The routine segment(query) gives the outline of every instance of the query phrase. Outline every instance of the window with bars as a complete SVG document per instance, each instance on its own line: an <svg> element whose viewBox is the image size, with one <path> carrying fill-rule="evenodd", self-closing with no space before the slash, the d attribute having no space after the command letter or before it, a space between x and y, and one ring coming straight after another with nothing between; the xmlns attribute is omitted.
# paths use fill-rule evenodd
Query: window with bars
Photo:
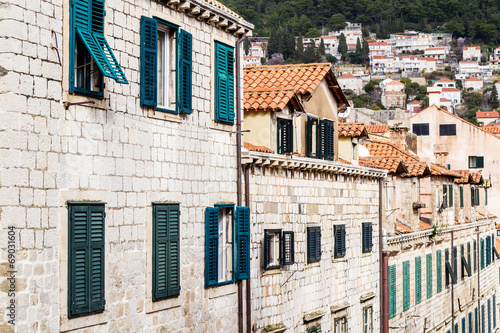
<svg viewBox="0 0 500 333"><path fill-rule="evenodd" d="M321 231L320 227L307 227L307 262L310 263L319 262L321 259Z"/></svg>
<svg viewBox="0 0 500 333"><path fill-rule="evenodd" d="M293 152L293 120L291 119L277 118L277 150L278 154L284 154Z"/></svg>
<svg viewBox="0 0 500 333"><path fill-rule="evenodd" d="M415 123L417 124L413 124L412 127L413 133L417 135L418 136L428 136L429 134L429 124L427 123Z"/></svg>
<svg viewBox="0 0 500 333"><path fill-rule="evenodd" d="M372 229L372 223L366 222L368 223L362 223L362 253L371 252L373 244Z"/></svg>
<svg viewBox="0 0 500 333"><path fill-rule="evenodd" d="M334 225L334 258L340 258L345 256L346 252L346 234L345 225Z"/></svg>
<svg viewBox="0 0 500 333"><path fill-rule="evenodd" d="M284 265L290 265L294 264L294 233L290 231L272 230L264 230L264 269L271 269L278 268Z"/></svg>

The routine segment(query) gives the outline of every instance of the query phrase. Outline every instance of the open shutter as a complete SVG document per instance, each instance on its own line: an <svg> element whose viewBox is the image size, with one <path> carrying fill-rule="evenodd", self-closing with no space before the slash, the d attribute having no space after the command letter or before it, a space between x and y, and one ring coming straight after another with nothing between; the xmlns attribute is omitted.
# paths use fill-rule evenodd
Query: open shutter
<svg viewBox="0 0 500 333"><path fill-rule="evenodd" d="M461 255L462 269L462 280L465 275L465 272L466 270L469 277L473 275L472 274L469 262L468 262L463 254Z"/></svg>
<svg viewBox="0 0 500 333"><path fill-rule="evenodd" d="M263 243L264 249L264 269L266 269L269 267L270 261L270 236L268 231L265 231L264 234L264 245Z"/></svg>
<svg viewBox="0 0 500 333"><path fill-rule="evenodd" d="M337 258L342 257L342 225L334 225L334 242L335 240L334 249L334 258Z"/></svg>
<svg viewBox="0 0 500 333"><path fill-rule="evenodd" d="M479 192L479 188L476 188L475 191L475 204L476 206L480 205L480 199Z"/></svg>
<svg viewBox="0 0 500 333"><path fill-rule="evenodd" d="M410 265L409 261L405 261L404 263L403 261L403 311L407 311L409 309L410 305Z"/></svg>
<svg viewBox="0 0 500 333"><path fill-rule="evenodd" d="M485 313L485 306L484 303L481 307L481 316L482 320L481 321L482 333L484 333L486 332L486 328Z"/></svg>
<svg viewBox="0 0 500 333"><path fill-rule="evenodd" d="M454 281L457 281L458 275L458 257L457 248L455 245L453 248L453 266L455 278Z"/></svg>
<svg viewBox="0 0 500 333"><path fill-rule="evenodd" d="M218 224L219 220L218 213L218 208L211 207L207 207L205 214L206 233L205 254L205 286L212 286L217 284L218 280Z"/></svg>
<svg viewBox="0 0 500 333"><path fill-rule="evenodd" d="M153 106L157 106L157 36L157 20L142 16L141 19L141 55L140 72L141 78L140 95L141 105Z"/></svg>
<svg viewBox="0 0 500 333"><path fill-rule="evenodd" d="M175 296L179 295L180 291L180 236L179 232L180 226L180 216L179 205L169 205L168 228L168 236L169 244L168 250L169 266L168 287L168 296Z"/></svg>
<svg viewBox="0 0 500 333"><path fill-rule="evenodd" d="M474 313L475 333L479 333L479 327L478 323L479 319L478 312L478 308L476 307L474 311Z"/></svg>
<svg viewBox="0 0 500 333"><path fill-rule="evenodd" d="M471 206L475 206L476 204L475 193L475 189L473 188L471 188Z"/></svg>
<svg viewBox="0 0 500 333"><path fill-rule="evenodd" d="M283 232L282 241L282 264L285 265L290 265L294 264L294 232L289 231L285 231Z"/></svg>
<svg viewBox="0 0 500 333"><path fill-rule="evenodd" d="M421 302L421 257L417 257L416 259L415 257L415 303L418 304Z"/></svg>
<svg viewBox="0 0 500 333"><path fill-rule="evenodd" d="M436 253L436 293L438 293L442 291L442 253L439 249Z"/></svg>
<svg viewBox="0 0 500 333"><path fill-rule="evenodd" d="M278 153L280 154L289 153L293 152L293 120L289 119L278 118Z"/></svg>
<svg viewBox="0 0 500 333"><path fill-rule="evenodd" d="M493 328L497 327L496 326L496 296L494 293L492 302L493 304L493 312L492 310L493 318Z"/></svg>
<svg viewBox="0 0 500 333"><path fill-rule="evenodd" d="M476 156L476 168L484 168L484 157L482 156Z"/></svg>
<svg viewBox="0 0 500 333"><path fill-rule="evenodd" d="M217 42L215 44L215 79L216 83L215 98L215 120L219 122L230 124L234 124L234 49Z"/></svg>
<svg viewBox="0 0 500 333"><path fill-rule="evenodd" d="M427 254L426 257L426 290L427 298L433 297L432 296L432 254Z"/></svg>
<svg viewBox="0 0 500 333"><path fill-rule="evenodd" d="M468 333L473 333L473 327L472 316L472 312L469 312L468 315L468 324L469 330L468 328Z"/></svg>
<svg viewBox="0 0 500 333"><path fill-rule="evenodd" d="M392 265L388 267L389 289L389 319L391 319L395 317L397 312L396 307L396 295L396 265Z"/></svg>
<svg viewBox="0 0 500 333"><path fill-rule="evenodd" d="M488 333L491 333L491 300L490 298L487 302L487 307L488 313L487 311L488 317Z"/></svg>
<svg viewBox="0 0 500 333"><path fill-rule="evenodd" d="M184 30L180 30L180 35L179 40L180 44L179 59L179 82L178 86L179 96L179 111L188 114L192 114L192 35Z"/></svg>
<svg viewBox="0 0 500 333"><path fill-rule="evenodd" d="M454 206L453 203L454 199L453 198L453 185L449 185L448 195L449 197L449 207L453 207Z"/></svg>
<svg viewBox="0 0 500 333"><path fill-rule="evenodd" d="M236 279L241 280L250 279L250 212L249 207L243 206L236 207L237 227L237 233L236 237L237 245L237 256Z"/></svg>
<svg viewBox="0 0 500 333"><path fill-rule="evenodd" d="M491 240L490 236L487 236L486 239L486 266L489 266L491 262L491 253L492 255L491 246Z"/></svg>

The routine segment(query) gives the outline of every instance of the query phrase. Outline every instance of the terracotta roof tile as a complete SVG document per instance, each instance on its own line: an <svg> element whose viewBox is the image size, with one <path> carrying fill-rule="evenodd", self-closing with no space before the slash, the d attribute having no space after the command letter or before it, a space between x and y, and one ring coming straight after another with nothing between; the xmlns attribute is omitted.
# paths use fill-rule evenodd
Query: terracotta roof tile
<svg viewBox="0 0 500 333"><path fill-rule="evenodd" d="M467 82L472 82L472 81L476 82L480 82L482 81L474 77L470 77L465 80Z"/></svg>
<svg viewBox="0 0 500 333"><path fill-rule="evenodd" d="M421 217L419 221L420 230L424 231L425 230L429 230L433 228L431 224L430 219L424 218Z"/></svg>
<svg viewBox="0 0 500 333"><path fill-rule="evenodd" d="M481 184L483 179L481 173L482 172L471 172L472 182L474 184Z"/></svg>
<svg viewBox="0 0 500 333"><path fill-rule="evenodd" d="M347 75L343 75L337 78L338 79L356 79L360 77L357 77L351 74L345 74Z"/></svg>
<svg viewBox="0 0 500 333"><path fill-rule="evenodd" d="M352 137L367 137L368 133L365 128L364 123L339 123L338 126L338 130L339 136Z"/></svg>
<svg viewBox="0 0 500 333"><path fill-rule="evenodd" d="M499 118L500 116L499 112L495 111L477 111L476 114L476 118Z"/></svg>
<svg viewBox="0 0 500 333"><path fill-rule="evenodd" d="M456 82L449 79L445 78L442 78L438 80L437 79L436 83L439 82L451 82L453 83Z"/></svg>
<svg viewBox="0 0 500 333"><path fill-rule="evenodd" d="M339 162L346 164L352 164L352 163L348 161L341 158L339 158Z"/></svg>
<svg viewBox="0 0 500 333"><path fill-rule="evenodd" d="M466 184L472 181L471 175L469 170L453 170L462 176L461 177L454 180L455 183L462 184Z"/></svg>
<svg viewBox="0 0 500 333"><path fill-rule="evenodd" d="M408 105L419 105L422 103L420 101L416 100L413 101L407 104Z"/></svg>
<svg viewBox="0 0 500 333"><path fill-rule="evenodd" d="M250 143L246 142L244 142L244 148L249 150L254 151L268 153L274 153L274 151L266 147L254 145Z"/></svg>
<svg viewBox="0 0 500 333"><path fill-rule="evenodd" d="M395 230L396 234L402 234L411 233L415 231L409 227L405 224L402 223L398 221L396 221L395 226Z"/></svg>
<svg viewBox="0 0 500 333"><path fill-rule="evenodd" d="M408 172L401 158L399 157L380 157L376 158L366 157L360 157L360 164L366 166L374 168L386 170L390 173L403 173Z"/></svg>
<svg viewBox="0 0 500 333"><path fill-rule="evenodd" d="M430 170L428 166L425 162L419 162L415 163L410 163L406 164L406 167L408 171L408 173L404 174L403 177L411 177L426 176L431 174Z"/></svg>
<svg viewBox="0 0 500 333"><path fill-rule="evenodd" d="M371 140L369 141L364 141L362 144L368 149L370 153L370 157L401 157L404 163L409 163L420 162L417 156L405 151L399 149L390 143L377 140Z"/></svg>
<svg viewBox="0 0 500 333"><path fill-rule="evenodd" d="M282 111L289 102L292 102L295 108L301 111L303 110L303 106L299 99L293 90L284 90L262 91L253 91L244 91L244 111Z"/></svg>
<svg viewBox="0 0 500 333"><path fill-rule="evenodd" d="M488 127L484 127L484 130L492 134L500 134L500 127L496 126L486 126Z"/></svg>
<svg viewBox="0 0 500 333"><path fill-rule="evenodd" d="M384 124L380 125L366 125L365 128L367 129L368 133L381 133L379 134L387 133L389 130L388 125Z"/></svg>
<svg viewBox="0 0 500 333"><path fill-rule="evenodd" d="M442 91L445 92L459 92L459 90L455 88L449 87L451 88L442 88Z"/></svg>
<svg viewBox="0 0 500 333"><path fill-rule="evenodd" d="M386 85L403 85L404 87L404 84L399 81L394 80L390 82Z"/></svg>
<svg viewBox="0 0 500 333"><path fill-rule="evenodd" d="M461 175L458 173L452 170L449 170L441 166L434 163L430 163L430 165L431 175L438 176L449 176L457 178L461 178Z"/></svg>

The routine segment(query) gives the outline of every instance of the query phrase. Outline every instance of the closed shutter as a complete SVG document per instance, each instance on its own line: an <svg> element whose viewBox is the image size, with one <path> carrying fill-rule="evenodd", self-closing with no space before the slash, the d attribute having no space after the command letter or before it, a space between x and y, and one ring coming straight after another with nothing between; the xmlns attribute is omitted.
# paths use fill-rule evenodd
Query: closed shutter
<svg viewBox="0 0 500 333"><path fill-rule="evenodd" d="M480 205L480 199L479 192L479 188L476 188L475 191L475 204L476 206Z"/></svg>
<svg viewBox="0 0 500 333"><path fill-rule="evenodd" d="M334 237L335 241L334 250L334 257L337 258L345 256L346 247L345 246L345 225L335 225L334 228Z"/></svg>
<svg viewBox="0 0 500 333"><path fill-rule="evenodd" d="M157 46L157 20L142 16L141 19L141 62L140 73L141 77L140 96L141 105L153 106L157 105Z"/></svg>
<svg viewBox="0 0 500 333"><path fill-rule="evenodd" d="M293 153L293 120L289 119L278 118L278 154Z"/></svg>
<svg viewBox="0 0 500 333"><path fill-rule="evenodd" d="M492 299L493 307L493 312L492 310L493 318L493 328L496 328L497 324L496 326L496 295L493 295L493 301Z"/></svg>
<svg viewBox="0 0 500 333"><path fill-rule="evenodd" d="M306 156L309 157L314 157L316 156L316 152L315 151L313 155L312 149L313 145L313 132L312 134L313 122L314 120L308 117L307 119L306 138Z"/></svg>
<svg viewBox="0 0 500 333"><path fill-rule="evenodd" d="M475 273L477 270L477 243L475 239L473 242L473 269Z"/></svg>
<svg viewBox="0 0 500 333"><path fill-rule="evenodd" d="M464 316L461 321L462 329L462 333L466 333L466 319Z"/></svg>
<svg viewBox="0 0 500 333"><path fill-rule="evenodd" d="M479 327L478 323L479 319L478 314L478 308L476 307L474 311L474 321L475 333L479 333Z"/></svg>
<svg viewBox="0 0 500 333"><path fill-rule="evenodd" d="M448 195L449 197L449 207L453 207L454 206L453 201L454 201L453 194L453 185L449 185Z"/></svg>
<svg viewBox="0 0 500 333"><path fill-rule="evenodd" d="M237 262L236 273L236 279L241 280L245 280L250 278L250 212L249 207L243 206L236 207L237 229L236 239L237 245L237 257L236 264Z"/></svg>
<svg viewBox="0 0 500 333"><path fill-rule="evenodd" d="M442 291L442 253L439 249L436 253L436 293L438 293Z"/></svg>
<svg viewBox="0 0 500 333"><path fill-rule="evenodd" d="M326 140L327 142L326 135L326 129L325 120L319 120L319 123L317 131L317 156L320 158L325 158L326 154Z"/></svg>
<svg viewBox="0 0 500 333"><path fill-rule="evenodd" d="M491 299L489 299L487 303L487 307L488 313L487 311L488 319L488 333L491 333L491 327L492 329L491 324Z"/></svg>
<svg viewBox="0 0 500 333"><path fill-rule="evenodd" d="M433 297L432 296L432 254L427 254L426 257L426 280L427 298Z"/></svg>
<svg viewBox="0 0 500 333"><path fill-rule="evenodd" d="M463 208L464 206L464 197L463 188L464 187L460 186L460 208Z"/></svg>
<svg viewBox="0 0 500 333"><path fill-rule="evenodd" d="M282 264L285 265L290 265L294 264L294 232L289 231L285 231L283 232L282 243Z"/></svg>
<svg viewBox="0 0 500 333"><path fill-rule="evenodd" d="M397 312L396 305L397 298L396 291L396 265L392 265L388 267L389 289L389 319L391 319L395 317Z"/></svg>
<svg viewBox="0 0 500 333"><path fill-rule="evenodd" d="M372 223L363 223L362 226L362 248L363 252L370 252L372 249Z"/></svg>
<svg viewBox="0 0 500 333"><path fill-rule="evenodd" d="M484 157L482 156L476 156L476 168L484 168Z"/></svg>
<svg viewBox="0 0 500 333"><path fill-rule="evenodd" d="M486 265L489 266L491 262L492 253L491 246L491 238L492 237L488 236L486 238Z"/></svg>
<svg viewBox="0 0 500 333"><path fill-rule="evenodd" d="M473 188L469 189L471 190L471 206L475 206L476 201L475 198L475 189Z"/></svg>
<svg viewBox="0 0 500 333"><path fill-rule="evenodd" d="M481 307L481 326L482 330L481 328L482 333L485 333L486 329L485 331L486 324L485 315L485 307L484 303Z"/></svg>
<svg viewBox="0 0 500 333"><path fill-rule="evenodd" d="M443 208L447 208L448 206L447 191L448 187L447 185L443 185L443 195L442 204Z"/></svg>
<svg viewBox="0 0 500 333"><path fill-rule="evenodd" d="M154 243L153 250L153 299L154 301L173 296L178 296L180 292L180 240L179 229L180 225L179 216L179 204L159 204L153 206L153 223L154 227L153 232Z"/></svg>
<svg viewBox="0 0 500 333"><path fill-rule="evenodd" d="M95 313L104 311L105 302L104 285L104 274L105 270L104 263L104 220L105 216L104 205L70 205L69 208L69 280L69 317L71 318L86 314Z"/></svg>
<svg viewBox="0 0 500 333"><path fill-rule="evenodd" d="M472 312L469 312L468 315L468 333L473 333L473 327L472 316Z"/></svg>
<svg viewBox="0 0 500 333"><path fill-rule="evenodd" d="M488 193L486 188L484 189L485 197L485 204L487 207L488 203L488 194L486 193Z"/></svg>
<svg viewBox="0 0 500 333"><path fill-rule="evenodd" d="M342 225L341 230L341 255L344 256L346 255L346 232L345 225Z"/></svg>
<svg viewBox="0 0 500 333"><path fill-rule="evenodd" d="M218 280L218 226L219 218L218 214L219 212L218 208L211 207L207 207L205 215L206 236L205 245L205 286L212 286L217 284Z"/></svg>
<svg viewBox="0 0 500 333"><path fill-rule="evenodd" d="M215 44L215 121L233 125L234 123L234 52L233 48L217 42Z"/></svg>
<svg viewBox="0 0 500 333"><path fill-rule="evenodd" d="M484 239L481 238L480 241L480 265L481 269L484 269L485 267L485 261L484 244Z"/></svg>
<svg viewBox="0 0 500 333"><path fill-rule="evenodd" d="M470 265L470 242L468 245L468 260L466 259L464 251L464 245L461 245L461 259L462 275L461 273L462 280L463 280L466 271L469 277L472 276L472 273Z"/></svg>
<svg viewBox="0 0 500 333"><path fill-rule="evenodd" d="M333 160L334 158L334 129L333 122L328 120L323 120L324 132L324 155L323 157L328 160Z"/></svg>
<svg viewBox="0 0 500 333"><path fill-rule="evenodd" d="M179 100L179 111L188 114L192 114L192 35L184 30L180 30L179 43L179 71L178 76L179 84L178 82Z"/></svg>
<svg viewBox="0 0 500 333"><path fill-rule="evenodd" d="M454 326L454 333L459 333L459 330L458 323L455 323Z"/></svg>
<svg viewBox="0 0 500 333"><path fill-rule="evenodd" d="M409 261L405 261L404 263L403 261L403 311L407 311L409 309L410 305L410 265Z"/></svg>
<svg viewBox="0 0 500 333"><path fill-rule="evenodd" d="M308 233L308 263L311 263L320 261L321 257L321 232L319 227L315 227L313 228L309 228L307 229Z"/></svg>
<svg viewBox="0 0 500 333"><path fill-rule="evenodd" d="M415 257L415 304L419 304L421 301L421 257L417 257L416 259Z"/></svg>
<svg viewBox="0 0 500 333"><path fill-rule="evenodd" d="M270 267L270 246L271 248L270 240L270 236L268 231L265 231L264 234L264 269L266 269Z"/></svg>

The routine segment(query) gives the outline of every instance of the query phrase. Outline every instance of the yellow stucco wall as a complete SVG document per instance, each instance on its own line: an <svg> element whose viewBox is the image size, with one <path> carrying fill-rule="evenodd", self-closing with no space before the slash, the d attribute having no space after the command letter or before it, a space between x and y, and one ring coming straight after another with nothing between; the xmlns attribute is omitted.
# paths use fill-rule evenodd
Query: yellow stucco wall
<svg viewBox="0 0 500 333"><path fill-rule="evenodd" d="M248 142L255 145L262 146L275 150L276 143L272 148L271 139L271 111L244 111L244 121L243 128L246 130L250 130L250 132L244 132L243 137L244 142Z"/></svg>
<svg viewBox="0 0 500 333"><path fill-rule="evenodd" d="M352 146L351 137L339 137L338 141L339 141L338 147L339 157L344 159L348 161L351 161L352 157Z"/></svg>

